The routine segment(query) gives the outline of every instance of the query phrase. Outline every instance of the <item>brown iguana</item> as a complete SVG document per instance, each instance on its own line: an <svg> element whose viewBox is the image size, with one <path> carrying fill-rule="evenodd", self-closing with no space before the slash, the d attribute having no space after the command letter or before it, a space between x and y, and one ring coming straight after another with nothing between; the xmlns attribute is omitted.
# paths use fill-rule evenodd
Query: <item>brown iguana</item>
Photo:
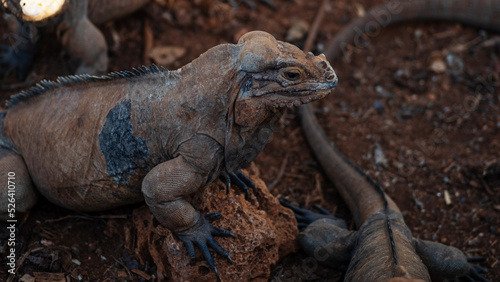
<svg viewBox="0 0 500 282"><path fill-rule="evenodd" d="M228 231L213 227L209 222L221 214L202 216L185 198L223 174L237 180L243 177L238 170L251 162L264 147L285 107L297 106L325 97L337 83L336 74L323 55L306 54L293 45L279 41L268 33L256 31L245 34L237 44L224 44L214 47L189 64L175 71L161 70L154 66L138 70L117 72L104 76L85 75L62 77L55 81L42 81L35 87L13 97L8 103L8 109L0 113L0 175L4 181L13 171L16 182L16 210L23 213L35 203L36 195L34 187L45 197L55 204L70 209L84 211L98 211L145 200L157 220L176 234L184 243L194 261L194 245L200 248L211 267L218 271L207 246L230 260L229 255L211 236L235 236ZM7 214L8 187L5 180L0 188L2 218L12 215Z"/></svg>
<svg viewBox="0 0 500 282"><path fill-rule="evenodd" d="M347 269L344 281L425 281L445 279L449 280L488 281L478 273L486 270L468 263L466 256L456 248L433 242L413 238L411 232L404 222L403 217L398 207L376 182L342 155L328 139L317 122L311 106L304 104L300 109L303 130L314 153L329 178L334 184L351 211L358 231L348 231L344 223L326 215L317 214L285 204L296 212L298 219L311 224L299 236L299 241L305 251L320 262L333 267ZM458 21L480 27L500 31L500 1L477 1L421 0L419 1L392 1L388 4L374 8L363 17L352 22L331 41L326 50L326 54L330 60L341 54L342 49L352 43L359 44L359 37L365 32L399 21L421 19L437 19Z"/></svg>
<svg viewBox="0 0 500 282"><path fill-rule="evenodd" d="M4 50L0 55L0 76L4 76L17 69L19 78L22 80L26 74L35 53L35 43L38 38L38 29L45 33L55 32L64 48L74 57L82 62L75 74L104 74L107 70L108 60L106 40L101 32L96 26L128 15L146 5L150 0L1 0L4 7L22 22L14 24L15 34L13 47L0 46L0 50ZM252 0L229 0L235 8L238 2L242 1L253 9L256 8ZM274 9L274 4L272 0L258 0L260 1Z"/></svg>

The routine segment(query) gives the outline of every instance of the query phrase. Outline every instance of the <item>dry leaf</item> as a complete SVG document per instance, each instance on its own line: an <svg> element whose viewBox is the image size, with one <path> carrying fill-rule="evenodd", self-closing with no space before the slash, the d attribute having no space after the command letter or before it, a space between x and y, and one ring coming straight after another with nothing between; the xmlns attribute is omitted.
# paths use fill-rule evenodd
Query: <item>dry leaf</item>
<svg viewBox="0 0 500 282"><path fill-rule="evenodd" d="M184 47L174 46L159 46L152 48L148 55L148 57L152 59L156 64L164 66L169 65L170 65L180 58L186 53L186 49Z"/></svg>

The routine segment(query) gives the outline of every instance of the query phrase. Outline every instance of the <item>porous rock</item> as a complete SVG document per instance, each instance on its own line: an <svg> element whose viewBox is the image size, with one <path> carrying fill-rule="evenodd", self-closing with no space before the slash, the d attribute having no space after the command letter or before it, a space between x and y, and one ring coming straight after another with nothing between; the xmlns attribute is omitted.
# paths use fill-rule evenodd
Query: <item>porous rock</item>
<svg viewBox="0 0 500 282"><path fill-rule="evenodd" d="M233 261L233 265L210 249L216 263L222 281L242 281L259 280L266 281L270 275L271 266L281 258L292 252L296 249L297 224L292 211L282 207L277 199L269 193L265 184L258 176L258 171L252 164L249 169L243 172L256 184L257 189L255 193L250 187L250 198L246 200L242 191L237 187L232 187L227 196L223 183L219 180L199 191L193 196L192 204L201 212L205 214L220 212L223 217L211 223L216 227L231 231L237 237L215 237L221 246L228 251ZM171 279L175 281L215 281L215 275L203 258L200 251L196 248L196 264L191 267L188 254L181 241L176 238L169 230L159 225L150 212L147 205L135 210L133 214L134 229L137 233L137 239L133 250L141 264L145 265L147 261L154 263L157 267L157 278L162 279Z"/></svg>

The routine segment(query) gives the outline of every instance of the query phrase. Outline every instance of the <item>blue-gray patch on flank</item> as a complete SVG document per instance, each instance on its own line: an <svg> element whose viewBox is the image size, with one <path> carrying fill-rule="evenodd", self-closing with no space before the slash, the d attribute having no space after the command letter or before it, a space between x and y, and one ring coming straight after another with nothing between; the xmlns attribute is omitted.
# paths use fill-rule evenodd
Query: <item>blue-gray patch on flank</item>
<svg viewBox="0 0 500 282"><path fill-rule="evenodd" d="M132 132L131 115L131 101L128 99L123 101L118 105L114 107L109 111L103 128L99 135L99 144L106 161L107 168L107 172L113 179L117 185L128 184L131 176L137 168L146 168L146 159L149 155L145 140L141 137L135 137Z"/></svg>

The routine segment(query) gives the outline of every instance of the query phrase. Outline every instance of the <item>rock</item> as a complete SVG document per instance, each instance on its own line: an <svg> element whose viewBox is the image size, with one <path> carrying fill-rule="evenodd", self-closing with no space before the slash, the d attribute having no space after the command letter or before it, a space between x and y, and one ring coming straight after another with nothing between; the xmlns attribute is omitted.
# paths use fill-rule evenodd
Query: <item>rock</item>
<svg viewBox="0 0 500 282"><path fill-rule="evenodd" d="M233 263L232 265L211 249L211 253L217 264L218 270L223 281L240 281L259 280L266 281L270 275L270 268L281 258L296 250L297 224L292 211L280 205L279 201L269 193L265 184L258 176L258 171L252 165L249 170L244 172L256 185L258 191L254 192L250 187L250 200L245 200L243 192L237 187L232 187L230 193L226 195L225 187L221 181L217 181L195 193L191 202L201 212L205 214L220 212L223 217L211 223L216 227L231 231L237 238L214 237L219 244L230 253ZM137 236L125 236L130 239L136 237L134 252L142 265L153 262L157 268L157 276L159 280L167 279L175 281L215 281L215 275L202 256L200 251L196 248L196 264L192 267L189 262L189 256L181 241L176 238L169 230L159 225L146 205L134 211L133 216L134 228L128 229L137 231Z"/></svg>
<svg viewBox="0 0 500 282"><path fill-rule="evenodd" d="M441 52L439 51L433 51L435 52L431 53L429 60L429 69L433 71L435 73L443 73L446 71L447 67L447 66L445 62L442 58Z"/></svg>
<svg viewBox="0 0 500 282"><path fill-rule="evenodd" d="M298 19L293 21L291 26L287 33L286 40L286 41L291 42L297 42L304 39L306 35L309 30L309 25L306 21Z"/></svg>
<svg viewBox="0 0 500 282"><path fill-rule="evenodd" d="M150 50L149 54L148 52L148 57L152 59L156 64L164 66L167 66L172 64L186 54L186 50L184 47L176 46L157 46Z"/></svg>

